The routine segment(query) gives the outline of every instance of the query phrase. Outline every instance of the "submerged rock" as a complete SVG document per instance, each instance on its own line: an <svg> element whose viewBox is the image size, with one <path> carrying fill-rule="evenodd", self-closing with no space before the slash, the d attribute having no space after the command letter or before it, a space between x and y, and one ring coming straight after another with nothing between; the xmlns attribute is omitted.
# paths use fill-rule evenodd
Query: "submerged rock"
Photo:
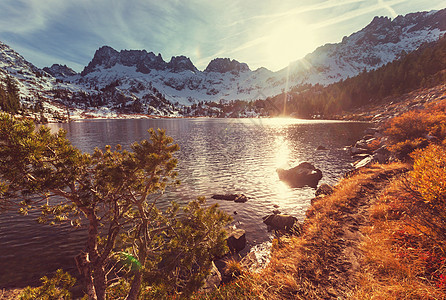
<svg viewBox="0 0 446 300"><path fill-rule="evenodd" d="M303 162L297 166L287 170L283 169L276 169L280 180L284 181L292 187L299 187L308 186L316 188L319 181L322 177L322 171L316 168L311 164L307 162Z"/></svg>
<svg viewBox="0 0 446 300"><path fill-rule="evenodd" d="M219 200L233 201L239 203L243 203L247 201L249 199L243 194L215 194L210 198L214 199Z"/></svg>

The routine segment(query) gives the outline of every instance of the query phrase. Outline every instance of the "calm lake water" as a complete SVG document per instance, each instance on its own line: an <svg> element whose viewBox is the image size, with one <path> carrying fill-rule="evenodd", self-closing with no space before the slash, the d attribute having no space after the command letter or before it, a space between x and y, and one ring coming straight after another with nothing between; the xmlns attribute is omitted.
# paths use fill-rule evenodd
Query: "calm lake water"
<svg viewBox="0 0 446 300"><path fill-rule="evenodd" d="M270 239L266 226L262 222L262 217L272 213L276 204L281 212L293 215L302 221L315 191L311 188L290 188L279 180L275 169L292 167L303 161L311 162L324 173L321 183L333 184L350 168L351 158L343 148L359 139L370 124L323 121L311 121L291 119L199 119L99 120L48 125L55 131L61 128L65 129L71 142L83 151L90 152L96 147L120 144L126 149L133 142L148 138L147 128L165 128L168 135L172 136L181 149L177 155L179 161L178 168L181 185L170 189L166 192L163 202L165 206L172 200L183 204L199 196L205 196L211 204L217 200L209 199L213 194L242 193L251 198L245 203L218 201L222 209L233 216L235 226L246 230L247 248ZM37 224L34 220L36 215L19 216L15 213L2 213L0 217L0 288L34 283L42 276L59 268L75 272L74 257L84 245L84 232L67 226L55 227ZM316 151L319 145L325 146L328 151Z"/></svg>

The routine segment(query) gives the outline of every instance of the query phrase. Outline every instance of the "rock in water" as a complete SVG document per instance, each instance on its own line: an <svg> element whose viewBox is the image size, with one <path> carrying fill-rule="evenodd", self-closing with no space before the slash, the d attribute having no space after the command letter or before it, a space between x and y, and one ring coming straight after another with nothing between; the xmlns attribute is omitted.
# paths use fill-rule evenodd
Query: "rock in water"
<svg viewBox="0 0 446 300"><path fill-rule="evenodd" d="M287 183L292 187L298 187L309 186L315 188L317 187L319 181L322 177L322 171L316 168L311 164L307 162L303 162L297 166L287 170L283 169L277 169L277 174L278 172L279 179Z"/></svg>
<svg viewBox="0 0 446 300"><path fill-rule="evenodd" d="M212 199L223 200L232 201L240 203L243 203L247 201L249 199L243 194L223 194L225 195L219 194L215 194L211 197Z"/></svg>
<svg viewBox="0 0 446 300"><path fill-rule="evenodd" d="M247 201L247 197L245 195L241 194L239 194L234 200L234 202L241 203L243 203Z"/></svg>
<svg viewBox="0 0 446 300"><path fill-rule="evenodd" d="M273 214L263 218L263 223L264 223L274 230L282 230L289 231L293 228L296 223L298 223L297 218L294 217L289 215L279 214Z"/></svg>

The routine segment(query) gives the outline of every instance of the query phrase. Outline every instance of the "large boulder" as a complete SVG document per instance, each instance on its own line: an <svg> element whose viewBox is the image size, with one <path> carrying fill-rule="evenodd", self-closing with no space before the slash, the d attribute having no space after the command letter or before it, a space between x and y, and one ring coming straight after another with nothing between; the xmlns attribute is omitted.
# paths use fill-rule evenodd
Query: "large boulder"
<svg viewBox="0 0 446 300"><path fill-rule="evenodd" d="M378 161L381 164L387 163L390 160L391 152L388 150L386 145L384 145L382 146L373 152L374 159Z"/></svg>
<svg viewBox="0 0 446 300"><path fill-rule="evenodd" d="M315 188L317 187L319 181L322 177L322 171L316 168L311 164L307 162L303 162L297 166L287 170L283 169L277 169L277 174L278 172L279 179L287 183L292 187L298 187L309 186Z"/></svg>
<svg viewBox="0 0 446 300"><path fill-rule="evenodd" d="M226 240L228 247L231 252L232 253L236 253L244 249L246 245L246 237L245 230L241 229L236 229L229 231Z"/></svg>
<svg viewBox="0 0 446 300"><path fill-rule="evenodd" d="M265 223L270 229L275 230L280 230L289 231L293 228L295 224L298 224L298 220L294 217L289 215L281 214L273 214L263 218L263 223Z"/></svg>

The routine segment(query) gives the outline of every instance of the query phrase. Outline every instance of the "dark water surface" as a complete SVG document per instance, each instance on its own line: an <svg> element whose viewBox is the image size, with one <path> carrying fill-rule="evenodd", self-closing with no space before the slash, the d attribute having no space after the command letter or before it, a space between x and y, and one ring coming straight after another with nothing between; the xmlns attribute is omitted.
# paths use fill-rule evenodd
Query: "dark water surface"
<svg viewBox="0 0 446 300"><path fill-rule="evenodd" d="M322 121L309 121L289 119L142 119L140 120L99 120L48 125L55 131L62 127L68 132L67 136L74 145L85 151L90 152L96 147L120 144L126 148L133 142L148 138L147 128L164 128L182 148L177 155L179 161L178 168L181 185L170 189L166 192L162 205L166 206L172 200L183 204L199 196L205 196L211 204L214 200L209 198L216 193L242 193L252 198L246 203L219 201L220 207L234 217L233 225L246 230L248 248L269 239L266 227L262 222L262 217L273 212L275 204L281 212L293 215L302 220L315 190L311 188L290 188L279 180L276 171L278 167L286 168L294 166L303 161L311 162L324 173L321 183L333 184L350 168L351 158L343 148L359 139L370 124ZM33 283L42 276L59 268L72 271L75 267L73 258L84 245L84 232L65 226L55 228L50 226L37 224L34 220L36 213L25 217L12 213L2 213L0 217L0 288ZM326 146L327 151L315 151L318 145Z"/></svg>

